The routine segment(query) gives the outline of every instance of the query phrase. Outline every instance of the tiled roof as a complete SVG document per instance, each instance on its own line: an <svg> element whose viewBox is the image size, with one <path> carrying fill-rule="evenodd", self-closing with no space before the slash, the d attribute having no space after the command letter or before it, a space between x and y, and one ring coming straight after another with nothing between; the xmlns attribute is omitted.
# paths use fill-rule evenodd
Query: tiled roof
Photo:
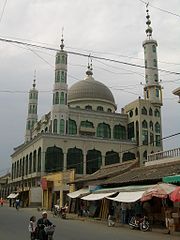
<svg viewBox="0 0 180 240"><path fill-rule="evenodd" d="M73 183L77 183L91 181L101 180L109 178L118 175L116 174L121 174L127 171L128 171L133 168L138 166L138 160L133 160L122 163L119 163L103 166L97 171L94 173L90 175L87 175L81 178L75 180Z"/></svg>
<svg viewBox="0 0 180 240"><path fill-rule="evenodd" d="M150 166L146 166L134 168L129 171L122 174L119 174L104 181L105 186L106 185L113 184L132 184L149 181L162 181L162 179L164 176L180 174L180 161L173 161L175 162L171 162L160 164Z"/></svg>

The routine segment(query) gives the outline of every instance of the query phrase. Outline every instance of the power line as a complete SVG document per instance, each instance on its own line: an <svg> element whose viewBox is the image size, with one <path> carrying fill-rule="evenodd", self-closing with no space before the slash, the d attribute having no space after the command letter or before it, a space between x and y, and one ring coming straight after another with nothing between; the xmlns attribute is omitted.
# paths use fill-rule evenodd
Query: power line
<svg viewBox="0 0 180 240"><path fill-rule="evenodd" d="M2 12L0 16L0 22L1 22L3 15L5 11L6 3L7 5L7 0L5 0L3 7Z"/></svg>
<svg viewBox="0 0 180 240"><path fill-rule="evenodd" d="M147 5L160 11L173 15L177 17L180 17L180 15L167 10L161 8L153 5L151 3L143 1L144 0L137 0L139 1L146 5Z"/></svg>
<svg viewBox="0 0 180 240"><path fill-rule="evenodd" d="M129 66L134 67L140 68L144 69L145 67L144 65L136 64L131 63L117 60L104 57L96 56L83 53L70 51L67 51L68 54L80 56L85 57L89 57L89 56L93 59L95 59L107 61L112 62ZM24 42L13 40L8 39L0 38L0 41L11 43L14 43L22 45L29 46L33 47L40 48L53 51L59 51L59 49L57 49L49 47L42 46L34 44L29 44L31 43ZM177 72L163 69L152 67L147 67L147 69L154 69L171 74L180 75L180 72Z"/></svg>

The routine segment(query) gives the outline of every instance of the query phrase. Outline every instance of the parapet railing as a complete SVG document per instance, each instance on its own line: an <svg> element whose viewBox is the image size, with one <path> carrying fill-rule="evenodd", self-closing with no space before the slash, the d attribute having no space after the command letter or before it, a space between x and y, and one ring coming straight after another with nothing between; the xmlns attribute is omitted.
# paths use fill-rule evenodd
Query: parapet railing
<svg viewBox="0 0 180 240"><path fill-rule="evenodd" d="M147 161L147 162L152 161L154 161L167 158L171 158L180 157L180 148L176 148L174 149L168 150L155 153L153 153L149 155L148 154Z"/></svg>

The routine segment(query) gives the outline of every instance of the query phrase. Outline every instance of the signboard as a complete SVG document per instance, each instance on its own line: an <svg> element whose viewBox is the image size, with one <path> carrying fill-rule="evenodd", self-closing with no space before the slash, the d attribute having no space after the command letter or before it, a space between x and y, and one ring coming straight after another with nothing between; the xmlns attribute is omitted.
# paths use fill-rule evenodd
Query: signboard
<svg viewBox="0 0 180 240"><path fill-rule="evenodd" d="M41 181L41 186L43 190L47 190L47 182L46 178L42 178Z"/></svg>

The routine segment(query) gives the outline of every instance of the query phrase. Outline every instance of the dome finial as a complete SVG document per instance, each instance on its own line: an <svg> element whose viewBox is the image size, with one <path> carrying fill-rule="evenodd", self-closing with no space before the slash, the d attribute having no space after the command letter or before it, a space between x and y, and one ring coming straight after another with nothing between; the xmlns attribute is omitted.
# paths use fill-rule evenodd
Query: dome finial
<svg viewBox="0 0 180 240"><path fill-rule="evenodd" d="M86 72L87 77L88 76L92 76L93 75L92 68L92 60L90 56L90 55L89 53L88 60L88 68L87 66L88 70ZM91 59L91 65L89 62Z"/></svg>
<svg viewBox="0 0 180 240"><path fill-rule="evenodd" d="M152 35L152 31L153 31L150 25L151 23L149 12L148 8L149 4L149 1L146 5L146 13L147 13L146 17L147 21L146 19L146 25L148 26L146 30L146 34L149 39L151 39Z"/></svg>
<svg viewBox="0 0 180 240"><path fill-rule="evenodd" d="M34 70L34 74L33 87L34 89L36 86L36 70Z"/></svg>
<svg viewBox="0 0 180 240"><path fill-rule="evenodd" d="M64 38L63 37L64 27L62 27L62 34L60 47L62 51L64 48Z"/></svg>

